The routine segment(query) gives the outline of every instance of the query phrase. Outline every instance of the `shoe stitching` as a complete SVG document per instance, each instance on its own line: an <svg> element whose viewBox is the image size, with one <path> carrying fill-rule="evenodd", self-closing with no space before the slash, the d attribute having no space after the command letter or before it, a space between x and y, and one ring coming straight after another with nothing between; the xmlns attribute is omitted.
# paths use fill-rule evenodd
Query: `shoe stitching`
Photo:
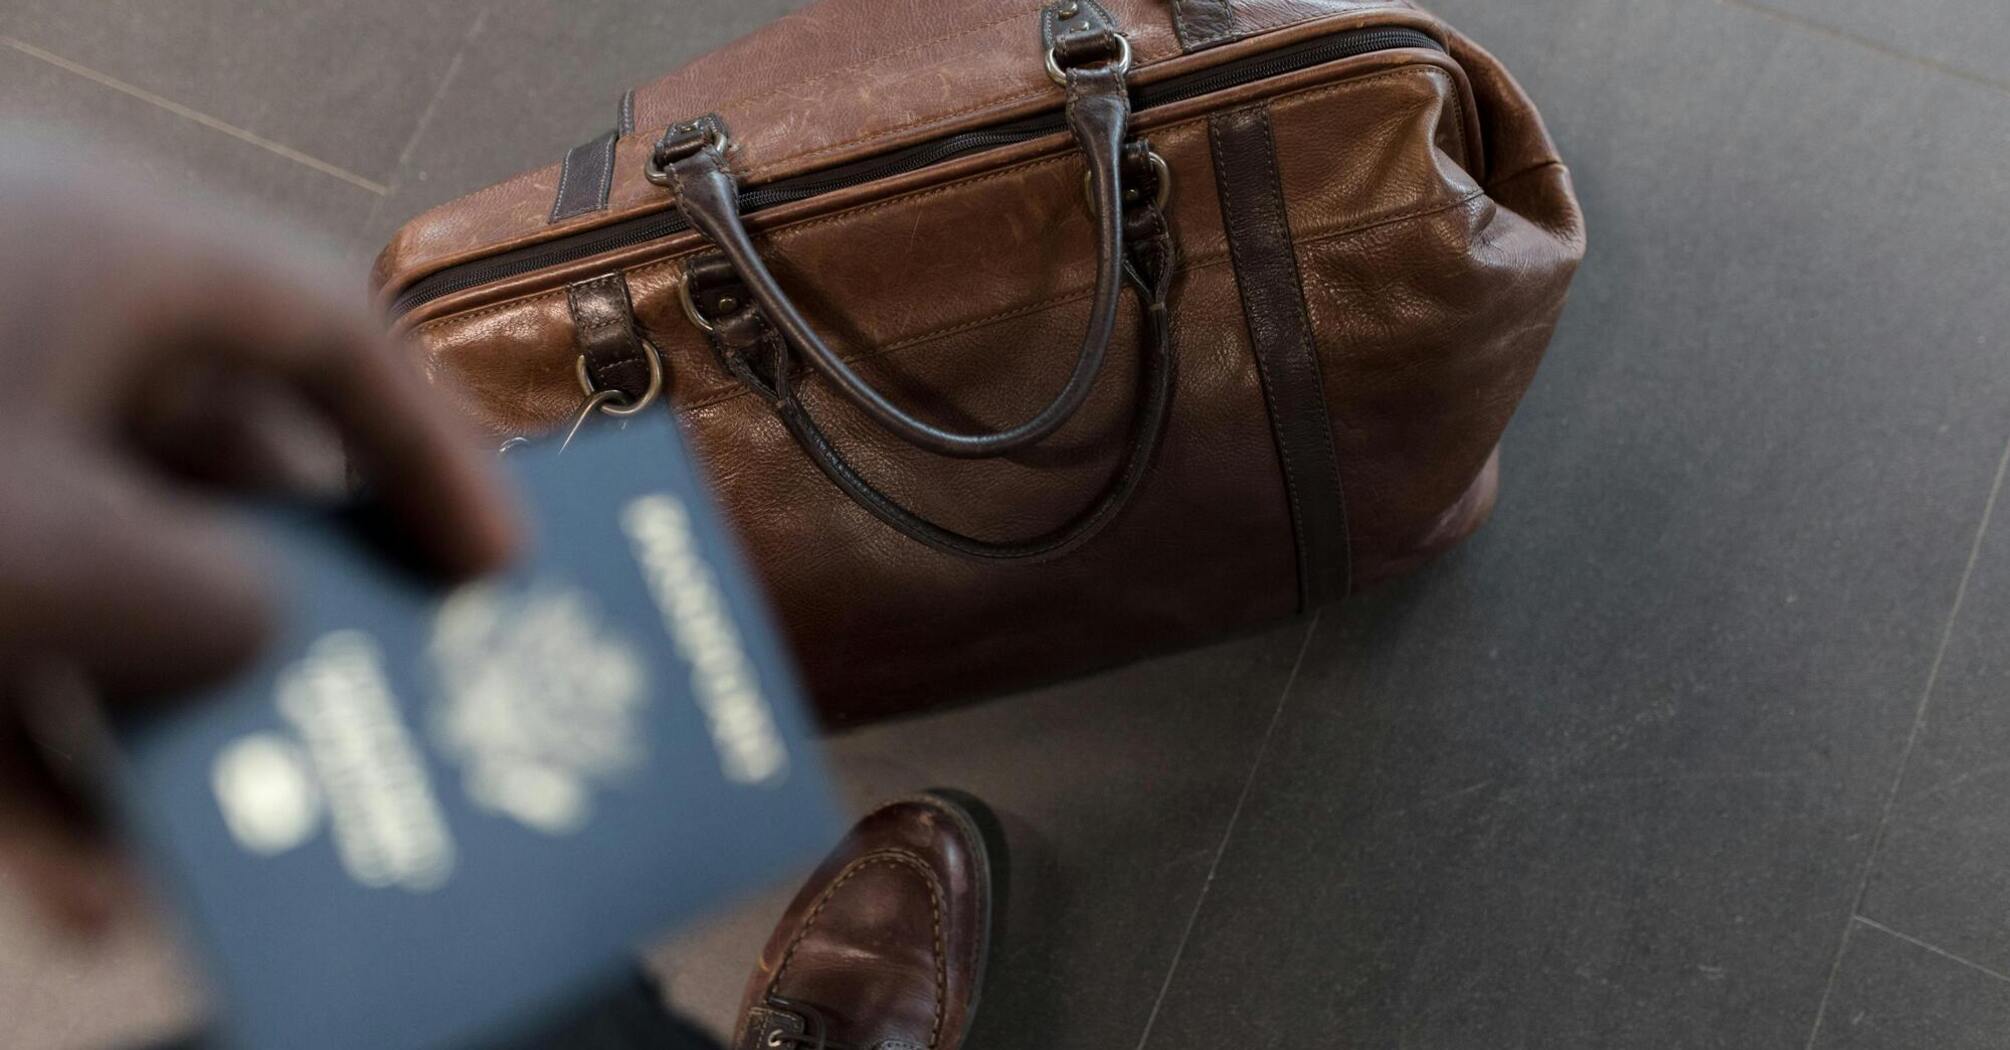
<svg viewBox="0 0 2010 1050"><path fill-rule="evenodd" d="M767 987L767 993L772 994L784 978L796 952L839 889L867 869L875 865L895 865L910 868L922 876L930 895L933 944L932 949L936 964L934 1009L928 1049L933 1050L938 1045L943 1024L947 995L946 952L942 927L941 888L935 873L921 857L907 850L886 848L852 861L822 894L792 939Z"/></svg>

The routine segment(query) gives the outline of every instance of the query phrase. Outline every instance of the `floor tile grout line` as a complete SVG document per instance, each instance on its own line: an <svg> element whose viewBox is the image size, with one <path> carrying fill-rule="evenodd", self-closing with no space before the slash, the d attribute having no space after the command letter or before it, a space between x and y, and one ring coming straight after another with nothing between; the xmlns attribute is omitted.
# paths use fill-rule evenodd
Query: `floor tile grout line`
<svg viewBox="0 0 2010 1050"><path fill-rule="evenodd" d="M1796 28L1860 47L1938 73L2010 94L2010 81L1975 72L1938 60L1916 54L1877 40L1847 31L1752 0L1715 0L1722 6L1733 7L1776 20Z"/></svg>
<svg viewBox="0 0 2010 1050"><path fill-rule="evenodd" d="M205 127L277 155L381 197L389 193L387 186L187 106L43 49L12 36L0 35L0 45L156 107Z"/></svg>
<svg viewBox="0 0 2010 1050"><path fill-rule="evenodd" d="M1189 915L1141 1033L1138 1050L1145 1050L1197 922L1241 815L1252 792L1285 707L1307 655L1322 614L1316 611L1305 631L1298 653L1278 697L1277 702L1210 864L1199 894Z"/></svg>
<svg viewBox="0 0 2010 1050"><path fill-rule="evenodd" d="M1848 944L1850 928L1860 919L1874 865L1879 857L1910 761L1929 712L1947 652L1964 605L1968 588L1992 521L2010 463L2010 437L2006 439L1972 542L1970 552L1943 628L1939 642L1875 830L1860 872L1850 909L1850 916L1832 962L1805 1049L1812 1050L1818 1040Z"/></svg>
<svg viewBox="0 0 2010 1050"><path fill-rule="evenodd" d="M2010 983L2010 974L2006 974L1973 961L1861 915L1854 915L1853 921L2002 982Z"/></svg>
<svg viewBox="0 0 2010 1050"><path fill-rule="evenodd" d="M465 62L471 44L481 36L492 8L485 5L469 25L449 63L395 161L387 190L394 191L401 188L403 177L410 160L430 126L446 94L456 81ZM374 203L364 221L363 230L366 234L372 230L390 194L388 192Z"/></svg>

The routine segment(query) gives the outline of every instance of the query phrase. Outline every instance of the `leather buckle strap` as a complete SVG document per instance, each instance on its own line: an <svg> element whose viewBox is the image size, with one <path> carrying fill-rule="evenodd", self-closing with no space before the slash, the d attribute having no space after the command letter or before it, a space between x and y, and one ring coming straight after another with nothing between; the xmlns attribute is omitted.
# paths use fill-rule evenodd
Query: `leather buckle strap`
<svg viewBox="0 0 2010 1050"><path fill-rule="evenodd" d="M567 288L568 304L579 352L575 371L584 396L591 397L604 392L618 395L618 403L610 403L605 410L614 415L632 415L659 396L665 383L662 363L655 347L644 338L636 324L626 278L618 272L575 283Z"/></svg>
<svg viewBox="0 0 2010 1050"><path fill-rule="evenodd" d="M673 179L668 170L670 164L678 160L685 159L705 148L710 148L722 155L729 149L730 142L724 122L714 113L695 121L671 125L653 149L645 165L645 177L653 184L666 187L673 186Z"/></svg>
<svg viewBox="0 0 2010 1050"><path fill-rule="evenodd" d="M1132 61L1130 42L1119 32L1114 20L1096 0L1056 0L1042 9L1040 25L1047 74L1055 83L1067 86L1069 69L1106 64L1120 73L1127 73Z"/></svg>

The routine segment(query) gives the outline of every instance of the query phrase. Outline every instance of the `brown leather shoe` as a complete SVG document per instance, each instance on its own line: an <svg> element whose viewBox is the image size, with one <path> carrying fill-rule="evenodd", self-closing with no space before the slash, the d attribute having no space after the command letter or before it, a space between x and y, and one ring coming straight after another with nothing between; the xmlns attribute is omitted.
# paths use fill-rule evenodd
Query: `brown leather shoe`
<svg viewBox="0 0 2010 1050"><path fill-rule="evenodd" d="M977 1006L990 937L994 862L1002 862L1002 841L987 842L985 830L996 825L975 800L947 793L931 793L890 802L863 818L799 892L772 935L747 988L735 1050L959 1050Z"/></svg>

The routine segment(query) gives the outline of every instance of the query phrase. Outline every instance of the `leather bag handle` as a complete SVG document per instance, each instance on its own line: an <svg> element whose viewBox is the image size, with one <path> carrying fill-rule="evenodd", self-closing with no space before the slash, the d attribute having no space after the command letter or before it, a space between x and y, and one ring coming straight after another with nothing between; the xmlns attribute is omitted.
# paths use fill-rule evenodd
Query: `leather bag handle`
<svg viewBox="0 0 2010 1050"><path fill-rule="evenodd" d="M1060 36L1053 51L1067 88L1066 121L1088 164L1096 230L1097 274L1089 321L1072 373L1058 395L1030 418L997 431L969 433L952 431L915 417L872 388L825 343L766 267L739 215L738 185L724 157L728 145L719 122L711 118L670 128L651 156L651 173L674 189L678 210L728 260L770 322L846 398L895 435L927 451L958 458L996 457L1049 437L1081 408L1088 398L1114 336L1125 265L1122 155L1129 127L1130 107L1125 77L1129 51L1121 36L1101 26Z"/></svg>
<svg viewBox="0 0 2010 1050"><path fill-rule="evenodd" d="M1120 466L1097 498L1067 522L1039 536L1019 541L990 541L952 530L917 514L874 485L847 460L813 418L791 385L789 342L767 323L760 305L749 302L728 261L718 256L699 257L687 265L686 286L704 282L707 291L693 294L694 303L735 304L707 322L714 348L737 379L763 396L817 468L853 500L895 530L936 550L978 561L1039 561L1064 555L1086 543L1111 523L1134 495L1153 460L1163 434L1175 387L1168 304L1175 259L1166 219L1156 203L1134 206L1124 220L1129 233L1124 273L1138 293L1142 309L1141 395Z"/></svg>

